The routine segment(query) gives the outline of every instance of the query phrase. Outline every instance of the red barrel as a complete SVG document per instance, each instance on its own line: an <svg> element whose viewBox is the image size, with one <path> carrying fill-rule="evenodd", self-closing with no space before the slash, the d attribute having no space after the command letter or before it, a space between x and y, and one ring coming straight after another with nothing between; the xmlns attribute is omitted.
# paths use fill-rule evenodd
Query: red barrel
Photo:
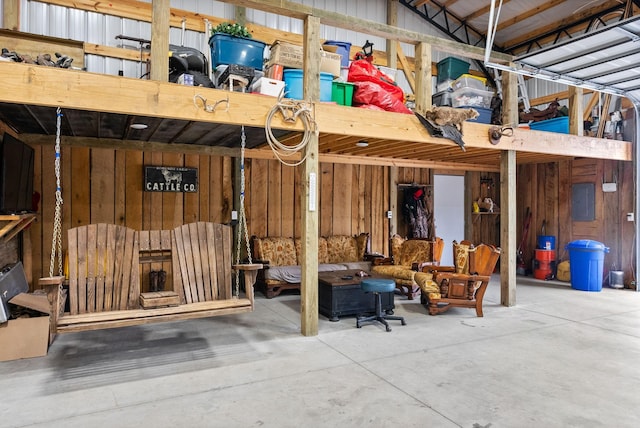
<svg viewBox="0 0 640 428"><path fill-rule="evenodd" d="M550 279L554 277L555 264L556 260L556 251L554 250L536 249L535 252L534 267L533 274L534 278L544 280Z"/></svg>

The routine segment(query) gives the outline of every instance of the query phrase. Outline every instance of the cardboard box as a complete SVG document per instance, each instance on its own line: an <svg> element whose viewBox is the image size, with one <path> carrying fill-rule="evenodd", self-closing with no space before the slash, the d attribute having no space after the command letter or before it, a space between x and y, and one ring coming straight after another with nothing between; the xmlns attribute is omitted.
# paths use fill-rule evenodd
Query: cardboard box
<svg viewBox="0 0 640 428"><path fill-rule="evenodd" d="M43 356L47 355L49 339L49 316L43 316L39 317L25 318L14 319L0 325L0 361L5 361Z"/></svg>
<svg viewBox="0 0 640 428"><path fill-rule="evenodd" d="M303 69L303 60L304 54L303 47L298 45L282 41L277 41L272 44L268 66L278 64L284 67ZM321 51L321 58L320 71L332 74L334 76L340 76L341 55L323 50Z"/></svg>

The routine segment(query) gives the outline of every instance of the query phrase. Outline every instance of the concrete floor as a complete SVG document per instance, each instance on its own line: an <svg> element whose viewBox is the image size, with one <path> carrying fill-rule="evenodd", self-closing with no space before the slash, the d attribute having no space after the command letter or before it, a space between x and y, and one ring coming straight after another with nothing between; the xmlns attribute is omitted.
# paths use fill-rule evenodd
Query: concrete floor
<svg viewBox="0 0 640 428"><path fill-rule="evenodd" d="M259 294L254 313L57 336L46 357L0 363L0 427L362 427L640 427L640 292L604 288L601 293L573 290L566 284L518 277L517 305L510 308L499 306L499 279L494 278L485 297L484 318L476 318L474 310L458 308L437 316L429 316L421 303L396 296L396 314L406 317L406 327L394 321L392 333L372 324L357 330L354 317L345 317L334 323L320 316L318 337L300 336L299 295L287 295L268 300Z"/></svg>

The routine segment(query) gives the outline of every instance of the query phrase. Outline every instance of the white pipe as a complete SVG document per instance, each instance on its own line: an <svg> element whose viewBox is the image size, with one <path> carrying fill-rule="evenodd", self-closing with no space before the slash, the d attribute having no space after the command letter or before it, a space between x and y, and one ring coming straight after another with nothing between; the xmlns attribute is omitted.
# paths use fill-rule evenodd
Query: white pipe
<svg viewBox="0 0 640 428"><path fill-rule="evenodd" d="M492 49L493 43L492 44L493 36L493 25L495 6L495 0L491 0L488 28L487 31L487 41L485 47L485 51L484 60L485 66L489 62L490 58L490 54Z"/></svg>

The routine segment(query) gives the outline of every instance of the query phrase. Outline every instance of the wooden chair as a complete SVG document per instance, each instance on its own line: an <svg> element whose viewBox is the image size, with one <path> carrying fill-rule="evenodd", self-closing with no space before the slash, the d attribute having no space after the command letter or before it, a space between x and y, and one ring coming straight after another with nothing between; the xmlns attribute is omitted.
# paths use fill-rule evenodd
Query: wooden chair
<svg viewBox="0 0 640 428"><path fill-rule="evenodd" d="M433 241L419 238L405 239L397 235L393 235L390 240L391 258L374 259L372 269L373 273L390 277L396 281L396 287L401 294L407 296L410 301L420 292L420 288L415 280L415 274L426 267L430 269L439 265L443 251L444 243L442 238L436 237Z"/></svg>
<svg viewBox="0 0 640 428"><path fill-rule="evenodd" d="M421 302L427 304L430 316L444 312L452 307L476 308L477 317L483 317L482 305L485 292L501 252L500 248L486 244L481 244L475 247L469 247L467 253L468 257L459 257L455 260L462 265L452 268L432 268L433 278L439 289L439 293L422 293ZM468 261L468 273L463 272Z"/></svg>

